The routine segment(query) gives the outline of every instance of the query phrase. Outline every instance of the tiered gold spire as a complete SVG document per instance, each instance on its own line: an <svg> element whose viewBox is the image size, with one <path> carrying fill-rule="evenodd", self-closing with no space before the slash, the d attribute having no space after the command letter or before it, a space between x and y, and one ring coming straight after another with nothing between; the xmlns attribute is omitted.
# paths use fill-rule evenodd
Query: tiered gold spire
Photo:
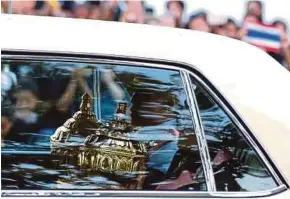
<svg viewBox="0 0 290 199"><path fill-rule="evenodd" d="M92 101L90 96L86 93L81 97L80 110L75 113L72 118L68 119L63 126L59 127L51 138L51 143L52 153L69 162L76 163L80 168L84 169L86 168L91 171L108 173L123 172L136 172L145 170L145 163L147 159L147 152L144 144L135 140L130 140L129 135L132 131L130 124L123 116L126 116L127 102L122 102L118 103L115 118L110 121L108 125L103 125L97 121L92 109ZM74 137L73 140L69 138ZM78 142L74 143L76 139Z"/></svg>
<svg viewBox="0 0 290 199"><path fill-rule="evenodd" d="M80 111L79 111L74 114L73 118L77 120L89 120L95 122L96 122L96 117L92 110L91 97L90 98L89 94L85 93L82 97L82 100L80 106Z"/></svg>

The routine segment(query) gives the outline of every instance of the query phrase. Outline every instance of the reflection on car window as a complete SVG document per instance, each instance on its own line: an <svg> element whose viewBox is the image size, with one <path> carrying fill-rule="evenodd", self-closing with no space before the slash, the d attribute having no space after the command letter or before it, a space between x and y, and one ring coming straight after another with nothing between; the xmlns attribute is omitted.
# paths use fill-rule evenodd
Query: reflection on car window
<svg viewBox="0 0 290 199"><path fill-rule="evenodd" d="M187 103L187 99L180 76L179 71L119 65L89 65L81 63L42 61L20 61L2 60L1 83L1 102L2 170L1 189L91 189L95 190L102 189L184 190L199 191L206 191L205 181L192 119Z"/></svg>
<svg viewBox="0 0 290 199"><path fill-rule="evenodd" d="M254 150L250 146L241 133L233 123L228 116L206 91L192 78L193 83L197 86L195 92L200 112L201 118L209 149L216 185L218 191L258 191L271 189L277 186L274 180Z"/></svg>

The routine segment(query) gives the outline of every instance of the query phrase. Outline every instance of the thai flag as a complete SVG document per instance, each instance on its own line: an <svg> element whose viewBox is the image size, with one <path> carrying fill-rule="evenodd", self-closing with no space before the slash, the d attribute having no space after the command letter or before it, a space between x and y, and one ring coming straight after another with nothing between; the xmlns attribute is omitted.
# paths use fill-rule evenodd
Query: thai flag
<svg viewBox="0 0 290 199"><path fill-rule="evenodd" d="M251 44L261 48L268 52L270 52L279 53L279 52L281 45L281 33L279 29L272 25L268 25L260 23L249 23L245 25L247 30L247 35L243 37L243 40Z"/></svg>

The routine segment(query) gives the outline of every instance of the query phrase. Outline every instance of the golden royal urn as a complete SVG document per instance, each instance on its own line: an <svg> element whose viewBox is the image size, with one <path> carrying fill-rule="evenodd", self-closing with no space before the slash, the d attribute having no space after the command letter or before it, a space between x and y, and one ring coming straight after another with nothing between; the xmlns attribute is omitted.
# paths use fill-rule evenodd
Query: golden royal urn
<svg viewBox="0 0 290 199"><path fill-rule="evenodd" d="M126 120L125 116L127 108L127 103L123 102L118 103L118 105L114 119L105 124L97 121L95 115L92 111L91 98L87 93L82 96L82 100L80 106L80 110L74 114L72 118L68 119L61 127L59 127L51 137L51 154L59 157L60 161L58 165L62 164L73 165L80 169L84 173L89 173L89 175L101 175L120 176L133 173L138 174L144 173L146 169L145 165L147 160L147 151L144 143L130 139L130 133L136 133L137 131L131 128L130 123ZM128 182L125 186L136 188L138 182Z"/></svg>

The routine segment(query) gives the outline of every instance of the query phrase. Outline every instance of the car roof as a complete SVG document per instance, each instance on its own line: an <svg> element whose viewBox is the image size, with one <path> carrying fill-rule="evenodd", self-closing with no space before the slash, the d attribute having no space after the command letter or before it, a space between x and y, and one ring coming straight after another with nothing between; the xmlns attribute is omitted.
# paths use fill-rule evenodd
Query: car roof
<svg viewBox="0 0 290 199"><path fill-rule="evenodd" d="M178 62L189 64L205 76L222 93L244 120L273 159L279 164L290 182L290 160L289 156L290 146L290 73L277 62L263 51L244 42L216 35L194 31L138 24L129 24L118 22L109 22L90 20L48 17L9 15L1 15L2 36L1 49L24 50L47 52L84 53L102 55L112 55L137 57Z"/></svg>

